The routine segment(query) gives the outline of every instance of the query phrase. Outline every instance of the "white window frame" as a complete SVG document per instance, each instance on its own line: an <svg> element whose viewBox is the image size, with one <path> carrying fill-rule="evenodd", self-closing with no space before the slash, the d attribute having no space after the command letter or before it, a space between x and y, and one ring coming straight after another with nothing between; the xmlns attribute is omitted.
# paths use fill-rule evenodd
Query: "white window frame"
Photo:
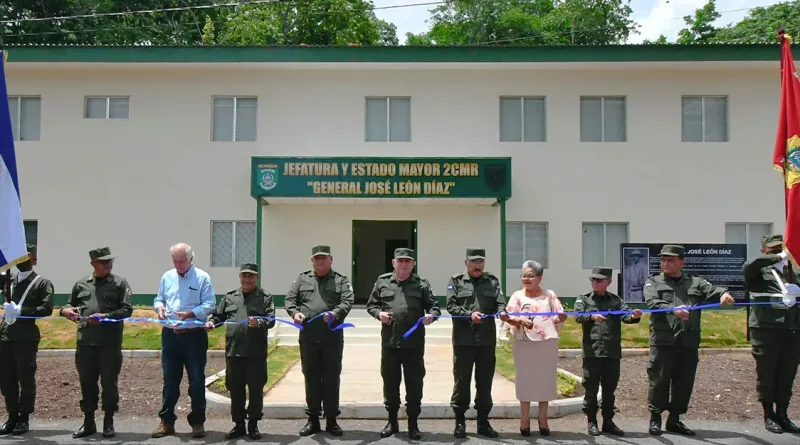
<svg viewBox="0 0 800 445"><path fill-rule="evenodd" d="M768 233L773 233L773 222L725 222L724 225L725 234L727 231L727 225L745 225L745 240L746 250L749 251L750 247L749 243L750 237L751 225L768 225ZM759 246L760 249L760 243Z"/></svg>
<svg viewBox="0 0 800 445"><path fill-rule="evenodd" d="M603 243L603 264L590 267L607 267L615 270L619 270L619 264L610 266L607 264L608 260L607 255L608 252L607 247L607 225L622 225L625 227L626 241L630 242L629 232L630 226L628 222L598 222L584 221L581 225L582 231L586 225L602 225L603 229L602 241ZM585 259L581 258L582 266L583 270L591 270L582 264Z"/></svg>
<svg viewBox="0 0 800 445"><path fill-rule="evenodd" d="M506 221L506 227L511 224L521 224L522 228L522 244L523 262L527 260L534 260L540 263L544 269L549 269L549 223L545 221ZM527 229L529 225L544 226L545 230L544 245L544 258L539 259L537 258L525 258L527 249ZM509 242L508 241L507 229L506 232L506 238L503 243ZM506 243L505 250L507 251L508 247ZM521 266L522 262L518 265Z"/></svg>
<svg viewBox="0 0 800 445"><path fill-rule="evenodd" d="M83 115L84 119L112 119L110 116L110 101L113 99L127 99L127 117L123 118L112 118L115 119L130 119L130 96L85 96L84 101L84 111ZM105 99L105 114L104 118L94 118L88 116L88 105L89 99Z"/></svg>
<svg viewBox="0 0 800 445"><path fill-rule="evenodd" d="M521 119L518 123L520 126L521 141L502 141L502 114L498 109L500 127L498 136L501 143L542 143L547 142L547 103L546 96L500 96L499 103L502 103L503 100L518 100L521 112ZM526 117L524 104L526 99L541 100L544 106L545 113L542 118L543 119L542 126L544 132L542 141L525 141L525 121Z"/></svg>
<svg viewBox="0 0 800 445"><path fill-rule="evenodd" d="M411 96L366 96L364 103L365 114L364 137L364 142L377 143L407 143L412 141L411 109L412 105L411 100ZM380 99L385 101L386 107L386 140L368 140L367 129L369 124L367 124L369 117L366 110L366 104L369 99ZM391 100L406 99L409 101L409 127L408 131L409 137L409 141L391 141L391 121L392 117L391 108Z"/></svg>
<svg viewBox="0 0 800 445"><path fill-rule="evenodd" d="M224 95L216 95L212 97L211 112L211 142L256 142L258 139L258 127L259 109L258 96L246 96ZM253 141L248 140L244 141L237 140L236 134L238 101L241 99L254 99L256 102L256 126ZM217 99L233 99L232 137L232 140L216 140L214 137L214 108Z"/></svg>
<svg viewBox="0 0 800 445"><path fill-rule="evenodd" d="M701 141L688 141L683 139L683 128L681 128L681 142L688 143L725 143L730 141L730 116L729 97L726 95L681 95L681 122L683 126L684 117L683 112L683 99L701 99L701 126L700 131L701 137ZM706 98L721 98L725 100L725 121L726 125L725 132L725 137L723 141L707 141L705 132L706 124Z"/></svg>
<svg viewBox="0 0 800 445"><path fill-rule="evenodd" d="M584 99L600 99L600 119L601 141L585 141L581 139L580 143L594 143L598 142L603 143L623 143L628 142L627 125L628 114L627 111L627 96L621 95L615 95L593 96L585 95L579 97L579 106L581 101ZM608 99L621 99L623 100L625 115L623 123L624 127L624 137L622 141L606 141L605 130L605 101Z"/></svg>
<svg viewBox="0 0 800 445"><path fill-rule="evenodd" d="M209 242L210 244L211 257L209 263L210 267L227 268L237 268L241 265L236 265L236 234L237 226L241 223L251 223L256 225L256 231L259 230L257 226L258 222L254 220L212 220L209 234L210 236ZM218 223L232 223L231 246L231 266L221 266L213 264L214 258L213 252L214 248L214 239L213 241L214 225ZM256 258L256 262L258 262L259 258Z"/></svg>
<svg viewBox="0 0 800 445"><path fill-rule="evenodd" d="M32 142L41 141L42 137L41 133L42 131L42 118L41 107L42 97L39 95L8 95L8 99L16 99L16 113L17 118L16 122L12 121L12 137L15 142ZM22 104L23 100L28 98L33 99L39 99L40 103L39 116L39 139L21 139Z"/></svg>

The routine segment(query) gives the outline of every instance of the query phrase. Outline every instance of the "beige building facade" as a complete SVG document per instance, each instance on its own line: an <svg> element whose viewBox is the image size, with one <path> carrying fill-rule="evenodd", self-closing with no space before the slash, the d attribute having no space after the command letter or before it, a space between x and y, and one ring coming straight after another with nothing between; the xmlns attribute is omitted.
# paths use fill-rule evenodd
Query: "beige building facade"
<svg viewBox="0 0 800 445"><path fill-rule="evenodd" d="M597 265L620 269L620 243L745 243L754 255L761 235L784 230L781 178L770 166L779 102L779 49L777 45L653 46L507 48L336 48L10 47L6 68L24 217L29 240L38 244L40 272L52 279L61 302L77 279L90 272L88 250L107 244L117 256L114 272L128 278L139 304L151 304L162 273L171 267L169 245L183 241L194 247L196 265L210 273L217 295L236 288L239 264L256 260L262 267L262 286L281 300L296 276L309 267L312 245L331 245L336 269L353 280L357 302L363 305L377 276L388 271L391 249L406 245L418 251L418 270L443 297L448 277L463 270L465 248L486 248L488 270L503 278L507 294L519 287L519 267L525 259L537 260L546 267L544 283L567 301L588 289L587 270Z"/></svg>

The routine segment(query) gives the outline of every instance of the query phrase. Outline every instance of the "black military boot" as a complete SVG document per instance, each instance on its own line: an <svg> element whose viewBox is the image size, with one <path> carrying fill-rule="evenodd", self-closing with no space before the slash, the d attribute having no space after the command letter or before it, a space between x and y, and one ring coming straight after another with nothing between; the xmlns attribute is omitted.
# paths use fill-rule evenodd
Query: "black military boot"
<svg viewBox="0 0 800 445"><path fill-rule="evenodd" d="M489 412L480 411L478 413L477 426L477 430L478 434L482 435L489 438L497 438L498 434L492 427L489 422Z"/></svg>
<svg viewBox="0 0 800 445"><path fill-rule="evenodd" d="M416 417L408 417L408 437L412 440L420 440L421 436Z"/></svg>
<svg viewBox="0 0 800 445"><path fill-rule="evenodd" d="M777 416L773 409L773 405L770 403L762 402L762 406L764 413L764 424L766 430L772 433L779 434L783 434L783 429L777 422Z"/></svg>
<svg viewBox="0 0 800 445"><path fill-rule="evenodd" d="M114 413L111 411L106 411L104 417L103 426L102 437L107 438L111 438L115 436L115 429L113 420L114 418Z"/></svg>
<svg viewBox="0 0 800 445"><path fill-rule="evenodd" d="M679 416L670 413L666 422L666 430L669 432L689 436L694 436L695 432L687 427L680 421Z"/></svg>
<svg viewBox="0 0 800 445"><path fill-rule="evenodd" d="M225 440L230 440L238 438L247 435L247 430L245 429L245 425L244 421L240 421L235 423L234 427L225 435Z"/></svg>
<svg viewBox="0 0 800 445"><path fill-rule="evenodd" d="M12 435L16 436L24 434L29 431L29 418L28 414L20 414L19 419L12 431Z"/></svg>
<svg viewBox="0 0 800 445"><path fill-rule="evenodd" d="M466 421L464 413L455 413L455 426L453 434L455 438L467 438L466 431Z"/></svg>
<svg viewBox="0 0 800 445"><path fill-rule="evenodd" d="M261 434L258 428L257 421L257 420L252 419L248 421L248 434L249 438L253 440L257 440L261 438Z"/></svg>
<svg viewBox="0 0 800 445"><path fill-rule="evenodd" d="M19 415L15 412L10 412L8 419L0 428L0 435L6 435L11 434L19 420Z"/></svg>
<svg viewBox="0 0 800 445"><path fill-rule="evenodd" d="M86 412L83 425L74 433L73 433L72 437L77 439L87 437L97 432L94 412Z"/></svg>
<svg viewBox="0 0 800 445"><path fill-rule="evenodd" d="M600 431L597 424L598 424L597 418L596 411L585 411L587 416L587 431L589 435L594 436L600 436Z"/></svg>
<svg viewBox="0 0 800 445"><path fill-rule="evenodd" d="M611 434L616 436L623 437L624 435L624 431L616 425L613 421L614 414L613 410L608 412L604 411L603 414L603 421L601 431L605 433Z"/></svg>
<svg viewBox="0 0 800 445"><path fill-rule="evenodd" d="M776 404L777 409L776 412L777 422L783 430L783 431L791 433L796 433L800 432L800 428L799 428L789 419L788 414L788 404L779 403L781 404Z"/></svg>
<svg viewBox="0 0 800 445"><path fill-rule="evenodd" d="M661 415L656 413L651 413L649 425L649 429L648 431L650 435L659 436L662 434L661 425Z"/></svg>
<svg viewBox="0 0 800 445"><path fill-rule="evenodd" d="M388 421L386 425L380 434L380 438L386 438L391 436L399 431L398 416L396 411L392 412L390 411L388 414Z"/></svg>
<svg viewBox="0 0 800 445"><path fill-rule="evenodd" d="M308 436L316 433L321 431L321 428L318 416L309 416L308 422L306 424L300 431L299 434L301 436Z"/></svg>
<svg viewBox="0 0 800 445"><path fill-rule="evenodd" d="M332 435L338 437L343 435L343 432L341 428L338 424L336 418L326 418L326 426L325 430Z"/></svg>

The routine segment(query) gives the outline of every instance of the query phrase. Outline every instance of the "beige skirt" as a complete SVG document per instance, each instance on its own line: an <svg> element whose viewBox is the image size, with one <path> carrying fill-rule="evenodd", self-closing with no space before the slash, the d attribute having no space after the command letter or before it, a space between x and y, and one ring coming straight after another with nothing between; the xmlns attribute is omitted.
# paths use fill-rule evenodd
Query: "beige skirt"
<svg viewBox="0 0 800 445"><path fill-rule="evenodd" d="M515 367L515 376L516 396L519 401L528 402L541 402L554 400L558 399L557 385L558 339L550 339L542 341L519 340L515 339L513 343L513 356Z"/></svg>

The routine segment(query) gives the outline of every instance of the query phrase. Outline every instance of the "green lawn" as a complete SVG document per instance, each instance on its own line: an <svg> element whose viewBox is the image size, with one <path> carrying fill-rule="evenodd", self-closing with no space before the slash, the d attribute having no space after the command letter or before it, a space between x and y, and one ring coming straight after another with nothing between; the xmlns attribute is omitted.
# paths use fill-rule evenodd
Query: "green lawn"
<svg viewBox="0 0 800 445"><path fill-rule="evenodd" d="M748 347L749 345L746 340L746 309L729 310L702 311L702 338L701 347ZM650 314L643 314L640 323L634 325L622 324L622 348L639 348L648 347L649 335L649 320ZM581 326L572 318L568 318L561 331L559 342L559 348L566 349L581 349L582 335Z"/></svg>

